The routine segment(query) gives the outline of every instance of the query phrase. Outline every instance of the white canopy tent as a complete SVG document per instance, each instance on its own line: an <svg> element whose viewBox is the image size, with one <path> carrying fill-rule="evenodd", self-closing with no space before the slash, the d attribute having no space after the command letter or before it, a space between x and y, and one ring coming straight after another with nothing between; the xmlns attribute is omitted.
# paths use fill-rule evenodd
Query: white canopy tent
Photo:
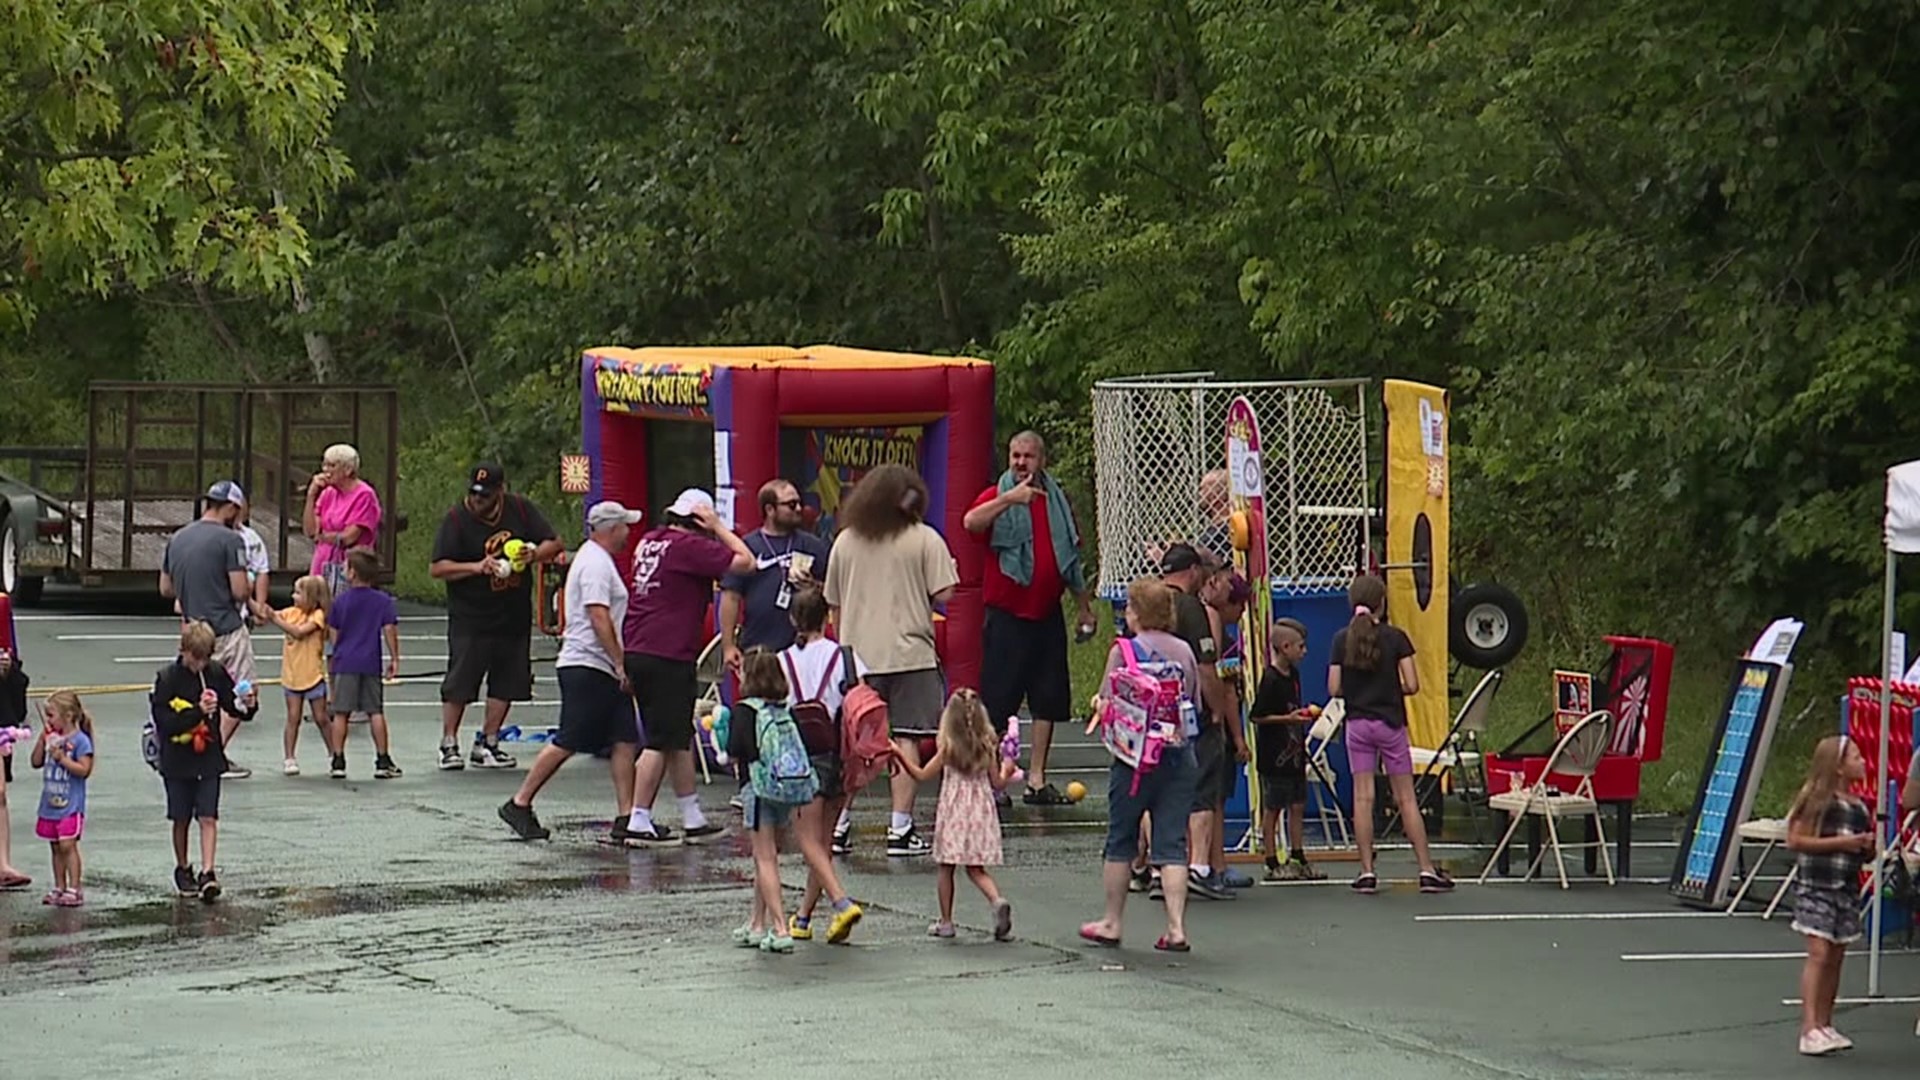
<svg viewBox="0 0 1920 1080"><path fill-rule="evenodd" d="M1879 723L1880 766L1876 782L1876 803L1883 818L1894 816L1888 793L1891 686L1903 673L1894 669L1894 647L1897 559L1902 554L1920 554L1920 459L1891 467L1888 471L1885 526L1886 559L1883 622L1883 655ZM1883 822L1875 829L1879 844L1872 885L1872 907L1868 996L1879 996L1882 927L1882 878L1886 861L1887 830Z"/></svg>

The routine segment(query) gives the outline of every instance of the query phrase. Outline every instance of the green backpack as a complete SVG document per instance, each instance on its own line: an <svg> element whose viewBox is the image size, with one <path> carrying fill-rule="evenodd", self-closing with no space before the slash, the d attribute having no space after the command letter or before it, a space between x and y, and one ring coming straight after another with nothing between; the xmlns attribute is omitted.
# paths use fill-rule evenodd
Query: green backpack
<svg viewBox="0 0 1920 1080"><path fill-rule="evenodd" d="M749 778L755 798L788 805L806 805L817 797L819 786L804 740L789 706L784 703L771 703L755 698L748 698L741 701L755 711L755 741L759 757L749 767Z"/></svg>

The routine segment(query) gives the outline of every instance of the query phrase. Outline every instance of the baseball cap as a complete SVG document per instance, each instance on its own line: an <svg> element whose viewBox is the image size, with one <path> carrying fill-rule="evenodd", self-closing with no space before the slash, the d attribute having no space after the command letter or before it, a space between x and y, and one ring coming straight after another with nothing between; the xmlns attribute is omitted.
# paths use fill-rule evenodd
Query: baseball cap
<svg viewBox="0 0 1920 1080"><path fill-rule="evenodd" d="M588 526L595 531L621 524L632 525L641 521L643 514L639 511L631 510L616 501L603 501L592 505L587 514Z"/></svg>
<svg viewBox="0 0 1920 1080"><path fill-rule="evenodd" d="M498 464L485 462L476 465L471 471L470 482L470 491L475 494L482 494L500 489L506 482L505 472Z"/></svg>
<svg viewBox="0 0 1920 1080"><path fill-rule="evenodd" d="M206 498L209 503L221 504L246 505L246 497L240 485L230 480L222 480L215 483L208 489Z"/></svg>
<svg viewBox="0 0 1920 1080"><path fill-rule="evenodd" d="M705 491L693 487L682 491L668 508L668 512L683 517L691 517L699 509L714 510L713 498Z"/></svg>
<svg viewBox="0 0 1920 1080"><path fill-rule="evenodd" d="M1168 546L1162 554L1159 567L1161 574L1171 574L1183 572L1204 565L1204 561L1193 545L1185 542L1177 542Z"/></svg>

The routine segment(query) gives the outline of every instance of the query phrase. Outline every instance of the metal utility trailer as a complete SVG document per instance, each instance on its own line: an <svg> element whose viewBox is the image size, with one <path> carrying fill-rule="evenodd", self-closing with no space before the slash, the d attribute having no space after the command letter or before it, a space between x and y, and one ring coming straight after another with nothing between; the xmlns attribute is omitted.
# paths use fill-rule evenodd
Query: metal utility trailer
<svg viewBox="0 0 1920 1080"><path fill-rule="evenodd" d="M361 455L363 476L391 509L397 496L399 425L397 391L391 386L100 381L89 385L86 442L82 447L0 446L0 588L25 606L39 603L46 581L106 588L148 585L157 577L168 536L197 517L205 490L218 479L235 479L250 496L250 523L266 544L277 585L305 573L314 549L301 530L306 486L329 444L351 443ZM392 566L395 539L405 525L389 508L376 544L384 564Z"/></svg>

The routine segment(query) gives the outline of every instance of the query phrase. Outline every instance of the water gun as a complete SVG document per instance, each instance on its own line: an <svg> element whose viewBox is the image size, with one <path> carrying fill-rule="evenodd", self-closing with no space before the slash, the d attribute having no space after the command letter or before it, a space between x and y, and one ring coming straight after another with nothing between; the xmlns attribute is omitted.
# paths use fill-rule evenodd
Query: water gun
<svg viewBox="0 0 1920 1080"><path fill-rule="evenodd" d="M502 554L513 572L518 573L524 572L532 566L538 546L530 542L515 538L507 541L502 547Z"/></svg>
<svg viewBox="0 0 1920 1080"><path fill-rule="evenodd" d="M715 765L725 768L731 760L724 747L729 732L730 710L726 705L718 705L713 713L701 718L701 727L707 732L713 751Z"/></svg>
<svg viewBox="0 0 1920 1080"><path fill-rule="evenodd" d="M1020 750L1019 727L1018 715L1009 716L1007 731L1000 744L1000 752L1003 759L1009 762L1017 762ZM1010 781L1017 781L1024 778L1024 771L1016 767L1013 771Z"/></svg>
<svg viewBox="0 0 1920 1080"><path fill-rule="evenodd" d="M15 744L30 742L33 738L33 730L28 727L0 727L0 755L6 755L11 753Z"/></svg>

